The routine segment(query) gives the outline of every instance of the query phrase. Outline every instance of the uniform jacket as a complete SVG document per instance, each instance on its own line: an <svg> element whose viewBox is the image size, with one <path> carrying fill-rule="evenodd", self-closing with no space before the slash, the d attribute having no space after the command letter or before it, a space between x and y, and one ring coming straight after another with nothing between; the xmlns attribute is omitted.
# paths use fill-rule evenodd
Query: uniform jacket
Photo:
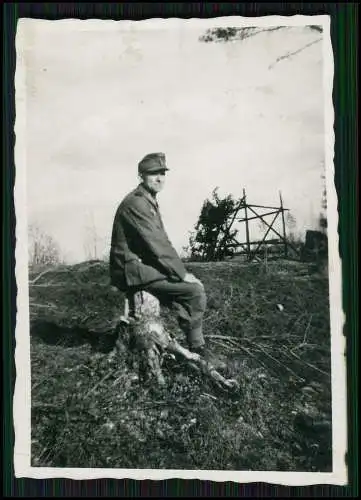
<svg viewBox="0 0 361 500"><path fill-rule="evenodd" d="M123 199L116 212L113 225L109 265L111 282L121 290L125 290L131 286L137 286L163 279L169 279L173 281L182 281L186 273L184 265L168 238L159 211L157 201L141 183Z"/></svg>

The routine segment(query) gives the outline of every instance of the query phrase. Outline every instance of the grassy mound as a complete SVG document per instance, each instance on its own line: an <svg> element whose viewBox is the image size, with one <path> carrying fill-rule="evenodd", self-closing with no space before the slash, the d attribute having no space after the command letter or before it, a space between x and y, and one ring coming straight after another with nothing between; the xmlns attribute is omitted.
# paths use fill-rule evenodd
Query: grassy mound
<svg viewBox="0 0 361 500"><path fill-rule="evenodd" d="M330 347L328 280L324 274L312 274L306 264L286 262L248 265L231 261L223 263L187 264L188 269L203 281L208 297L208 306L204 324L205 334L214 351L227 362L229 376L238 380L242 389L236 397L216 392L209 382L171 359L166 359L164 369L167 385L163 390L139 384L136 370L128 363L126 351L111 359L108 354L114 343L114 327L123 310L124 296L109 287L108 269L106 263L96 262L60 267L52 271L33 270L30 274L31 359L32 379L32 465L41 467L142 468L244 470L332 471ZM167 327L175 332L180 342L185 342L171 310L163 310L162 314Z"/></svg>

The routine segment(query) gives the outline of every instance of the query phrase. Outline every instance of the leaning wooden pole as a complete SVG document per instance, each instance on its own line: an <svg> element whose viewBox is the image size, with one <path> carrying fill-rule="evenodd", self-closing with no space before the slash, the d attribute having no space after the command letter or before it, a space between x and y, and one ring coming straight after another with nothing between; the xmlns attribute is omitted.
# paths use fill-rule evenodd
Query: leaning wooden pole
<svg viewBox="0 0 361 500"><path fill-rule="evenodd" d="M243 189L244 208L245 210L245 219L244 219L246 227L246 233L247 253L247 257L250 262L251 258L250 239L249 229L249 225L247 209L246 194L245 189Z"/></svg>
<svg viewBox="0 0 361 500"><path fill-rule="evenodd" d="M280 202L280 207L282 218L283 233L284 243L284 252L286 259L288 256L288 248L286 230L285 219L284 214L283 201L281 191L279 192Z"/></svg>

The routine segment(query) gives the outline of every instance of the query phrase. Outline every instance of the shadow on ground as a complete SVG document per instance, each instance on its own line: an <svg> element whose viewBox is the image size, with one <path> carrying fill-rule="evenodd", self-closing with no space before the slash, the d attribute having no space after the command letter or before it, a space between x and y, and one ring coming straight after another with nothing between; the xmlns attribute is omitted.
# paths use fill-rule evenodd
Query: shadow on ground
<svg viewBox="0 0 361 500"><path fill-rule="evenodd" d="M30 330L31 336L48 345L67 347L77 347L86 345L90 345L93 352L106 353L110 352L115 347L115 343L118 337L118 332L117 328L109 332L98 332L79 327L69 327L57 325L49 321L41 320L37 320L32 322Z"/></svg>

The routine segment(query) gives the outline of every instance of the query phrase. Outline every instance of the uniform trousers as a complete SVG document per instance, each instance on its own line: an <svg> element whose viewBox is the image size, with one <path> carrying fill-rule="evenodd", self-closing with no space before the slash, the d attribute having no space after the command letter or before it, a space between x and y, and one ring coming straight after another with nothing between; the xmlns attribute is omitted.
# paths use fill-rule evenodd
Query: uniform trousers
<svg viewBox="0 0 361 500"><path fill-rule="evenodd" d="M195 349L201 347L205 344L203 333L203 317L206 309L207 301L206 294L203 287L199 283L177 282L168 281L167 279L153 282L142 286L141 289L149 293L157 298L161 304L168 307L173 306L176 311L178 323L181 329L184 333L190 349Z"/></svg>

